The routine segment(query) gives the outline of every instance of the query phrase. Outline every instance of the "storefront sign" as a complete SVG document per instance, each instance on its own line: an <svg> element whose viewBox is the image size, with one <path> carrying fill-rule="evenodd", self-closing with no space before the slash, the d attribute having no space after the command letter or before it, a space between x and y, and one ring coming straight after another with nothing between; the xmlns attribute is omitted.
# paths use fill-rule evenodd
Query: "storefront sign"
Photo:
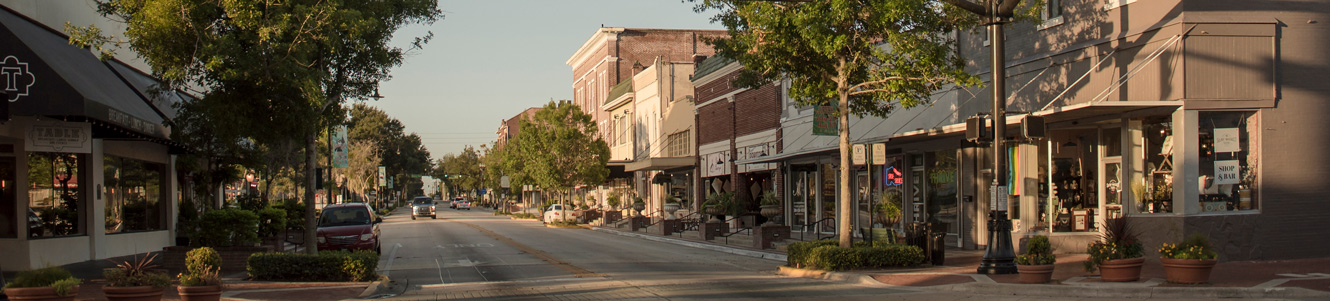
<svg viewBox="0 0 1330 301"><path fill-rule="evenodd" d="M16 102L23 96L28 96L30 87L34 84L36 76L28 69L28 63L20 60L14 56L11 55L4 58L3 62L0 62L0 75L4 82L4 90L8 97L8 102Z"/></svg>
<svg viewBox="0 0 1330 301"><path fill-rule="evenodd" d="M891 166L886 168L884 172L884 185L890 187L899 186L903 185L903 180L904 180L902 172L894 166Z"/></svg>
<svg viewBox="0 0 1330 301"><path fill-rule="evenodd" d="M1215 184L1219 185L1228 184L1239 184L1240 180L1240 175L1239 160L1218 160L1214 162Z"/></svg>
<svg viewBox="0 0 1330 301"><path fill-rule="evenodd" d="M347 138L347 127L344 125L340 126L337 126L331 134L331 140L333 152L333 167L338 168L347 168L349 165L349 160Z"/></svg>
<svg viewBox="0 0 1330 301"><path fill-rule="evenodd" d="M26 132L27 151L44 152L73 153L92 153L91 123L44 121L31 125Z"/></svg>
<svg viewBox="0 0 1330 301"><path fill-rule="evenodd" d="M1239 128L1216 128L1214 131L1214 140L1215 152L1241 152L1239 140Z"/></svg>
<svg viewBox="0 0 1330 301"><path fill-rule="evenodd" d="M872 159L873 165L883 165L887 164L885 144L881 143L872 144Z"/></svg>
<svg viewBox="0 0 1330 301"><path fill-rule="evenodd" d="M814 113L814 121L812 134L816 136L838 136L838 119L836 116L836 108L832 106L816 106Z"/></svg>
<svg viewBox="0 0 1330 301"><path fill-rule="evenodd" d="M864 165L866 162L866 146L863 144L853 144L851 153L852 165Z"/></svg>

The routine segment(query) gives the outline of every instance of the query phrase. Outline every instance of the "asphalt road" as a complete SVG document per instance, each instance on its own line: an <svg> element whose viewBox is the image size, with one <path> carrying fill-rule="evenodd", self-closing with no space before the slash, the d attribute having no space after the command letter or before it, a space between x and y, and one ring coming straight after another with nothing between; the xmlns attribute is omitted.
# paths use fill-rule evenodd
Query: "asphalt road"
<svg viewBox="0 0 1330 301"><path fill-rule="evenodd" d="M456 211L444 207L439 212L439 218L411 220L405 208L387 218L382 226L383 252L378 271L393 281L373 297L401 300L476 299L511 299L534 300L561 299L590 300L623 299L810 299L881 300L885 295L904 300L1001 300L1064 299L1005 296L978 296L867 284L851 284L775 275L775 270L782 262L737 255L583 229L546 228L540 221L522 221L496 216L484 209Z"/></svg>

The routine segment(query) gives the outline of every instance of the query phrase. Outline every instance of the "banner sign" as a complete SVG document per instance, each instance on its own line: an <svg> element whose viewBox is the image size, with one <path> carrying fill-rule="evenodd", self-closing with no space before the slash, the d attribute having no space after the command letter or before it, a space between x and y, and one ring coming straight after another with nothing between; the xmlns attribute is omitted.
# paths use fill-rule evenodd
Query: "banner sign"
<svg viewBox="0 0 1330 301"><path fill-rule="evenodd" d="M836 115L836 108L832 106L816 106L814 113L814 121L812 134L816 136L838 136L838 119Z"/></svg>
<svg viewBox="0 0 1330 301"><path fill-rule="evenodd" d="M349 160L347 138L347 128L344 124L336 127L331 136L332 149L333 153L333 167L338 168L347 168L349 164Z"/></svg>
<svg viewBox="0 0 1330 301"><path fill-rule="evenodd" d="M91 123L78 122L41 121L30 125L26 132L26 147L27 151L42 152L73 153L92 153Z"/></svg>
<svg viewBox="0 0 1330 301"><path fill-rule="evenodd" d="M387 186L386 177L386 167L384 166L378 166L378 186L383 187L383 186Z"/></svg>

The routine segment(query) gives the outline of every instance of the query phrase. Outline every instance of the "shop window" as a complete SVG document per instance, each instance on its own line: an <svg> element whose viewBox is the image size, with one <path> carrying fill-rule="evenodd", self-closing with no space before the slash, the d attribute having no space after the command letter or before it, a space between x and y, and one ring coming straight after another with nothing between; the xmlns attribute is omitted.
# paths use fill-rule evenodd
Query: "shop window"
<svg viewBox="0 0 1330 301"><path fill-rule="evenodd" d="M949 233L959 233L958 225L959 209L957 205L957 183L956 179L957 163L957 150L944 150L932 153L931 161L927 169L927 206L928 222L934 223ZM938 231L939 227L933 230Z"/></svg>
<svg viewBox="0 0 1330 301"><path fill-rule="evenodd" d="M1200 212L1219 212L1257 210L1259 202L1257 195L1259 184L1256 180L1259 169L1259 121L1254 111L1216 111L1214 112L1199 112L1198 146L1200 195L1198 199Z"/></svg>
<svg viewBox="0 0 1330 301"><path fill-rule="evenodd" d="M1173 145L1174 145L1171 116L1150 117L1142 120L1143 157L1145 164L1145 177L1133 180L1129 188L1136 201L1135 208L1139 213L1171 213L1173 209Z"/></svg>
<svg viewBox="0 0 1330 301"><path fill-rule="evenodd" d="M16 195L14 187L15 179L15 159L12 157L0 157L0 238L17 238L20 221L26 220L30 225L37 222L34 215L28 215L24 218L17 214Z"/></svg>
<svg viewBox="0 0 1330 301"><path fill-rule="evenodd" d="M115 233L162 230L166 213L169 209L166 202L162 202L162 187L165 165L107 155L104 159L104 183L103 193L106 204L104 211L106 233Z"/></svg>
<svg viewBox="0 0 1330 301"><path fill-rule="evenodd" d="M80 192L80 174L83 155L67 153L42 153L34 152L28 154L29 210L29 237L53 237L77 235L83 235L83 228L80 224L80 211L84 205L83 196Z"/></svg>

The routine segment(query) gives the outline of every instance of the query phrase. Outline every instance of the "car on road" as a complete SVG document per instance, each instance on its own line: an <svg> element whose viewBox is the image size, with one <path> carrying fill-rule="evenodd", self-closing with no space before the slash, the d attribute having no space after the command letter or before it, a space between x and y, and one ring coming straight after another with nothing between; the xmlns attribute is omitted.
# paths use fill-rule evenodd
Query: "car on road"
<svg viewBox="0 0 1330 301"><path fill-rule="evenodd" d="M553 223L554 221L561 220L571 219L575 221L577 220L577 215L576 211L568 209L563 209L565 208L563 204L552 204L543 214L543 221L546 223Z"/></svg>
<svg viewBox="0 0 1330 301"><path fill-rule="evenodd" d="M433 219L437 219L435 208L435 203L432 197L426 196L418 196L413 199L412 204L412 220L414 220L418 217L423 217L427 216Z"/></svg>
<svg viewBox="0 0 1330 301"><path fill-rule="evenodd" d="M317 246L319 250L370 250L381 253L380 240L380 224L383 220L374 211L372 207L364 203L346 203L324 206L318 218L317 231Z"/></svg>
<svg viewBox="0 0 1330 301"><path fill-rule="evenodd" d="M469 211L471 208L471 202L466 200L459 200L461 201L457 201L457 204L455 209L459 210L463 210L464 209Z"/></svg>

